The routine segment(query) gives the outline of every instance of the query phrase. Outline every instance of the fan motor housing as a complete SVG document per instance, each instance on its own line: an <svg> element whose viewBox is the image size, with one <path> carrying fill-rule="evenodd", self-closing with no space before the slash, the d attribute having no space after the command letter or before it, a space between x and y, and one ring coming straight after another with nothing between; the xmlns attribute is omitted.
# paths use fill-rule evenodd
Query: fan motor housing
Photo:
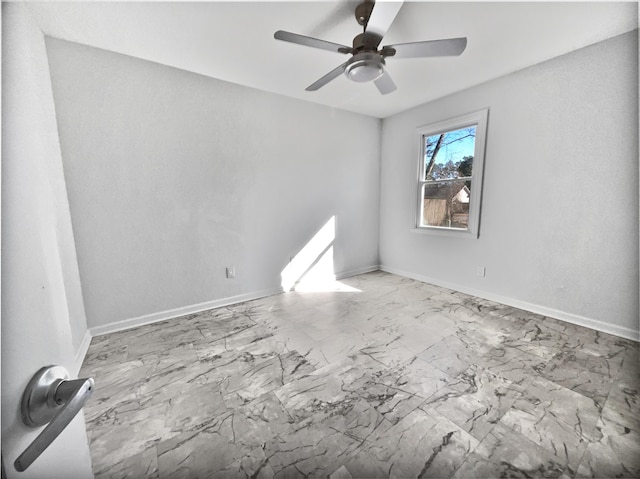
<svg viewBox="0 0 640 479"><path fill-rule="evenodd" d="M363 33L356 35L353 39L352 44L353 52L368 51L377 51L376 47L369 45L369 48L365 43L365 35Z"/></svg>

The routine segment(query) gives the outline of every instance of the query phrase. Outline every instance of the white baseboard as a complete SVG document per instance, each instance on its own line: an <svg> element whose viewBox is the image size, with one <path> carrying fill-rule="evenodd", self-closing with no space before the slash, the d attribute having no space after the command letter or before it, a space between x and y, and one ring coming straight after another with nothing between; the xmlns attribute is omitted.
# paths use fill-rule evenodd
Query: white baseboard
<svg viewBox="0 0 640 479"><path fill-rule="evenodd" d="M81 343L76 352L75 359L75 366L76 370L71 373L72 377L77 377L90 345L93 336L89 330L87 330L83 338Z"/></svg>
<svg viewBox="0 0 640 479"><path fill-rule="evenodd" d="M380 270L380 265L371 265L364 267L355 269L335 274L337 280L345 279L346 278L359 275Z"/></svg>
<svg viewBox="0 0 640 479"><path fill-rule="evenodd" d="M381 265L380 270L420 281L460 292L538 314L617 336L636 341L640 341L640 331L637 329L633 329L574 314L535 304L463 286L414 273L383 265Z"/></svg>
<svg viewBox="0 0 640 479"><path fill-rule="evenodd" d="M335 274L337 280L379 270L443 287L535 313L636 341L640 341L640 331L620 326L531 303L466 287L418 274L383 265L372 265ZM76 355L76 364L80 367L88 349L93 336L98 336L199 312L261 298L284 292L281 286L219 299L141 316L91 328L86 333Z"/></svg>
<svg viewBox="0 0 640 479"><path fill-rule="evenodd" d="M174 318L207 310L226 306L269 296L283 292L282 287L277 287L238 295L205 302L150 314L128 319L90 328L90 331L93 336L98 336L128 329Z"/></svg>
<svg viewBox="0 0 640 479"><path fill-rule="evenodd" d="M170 319L207 310L262 298L283 292L282 286L276 287L219 299L141 316L90 328L90 332L87 346L93 336L99 336L140 326ZM379 270L379 265L372 265L363 267L334 274L337 280L365 273ZM80 365L86 354L86 348L82 354Z"/></svg>

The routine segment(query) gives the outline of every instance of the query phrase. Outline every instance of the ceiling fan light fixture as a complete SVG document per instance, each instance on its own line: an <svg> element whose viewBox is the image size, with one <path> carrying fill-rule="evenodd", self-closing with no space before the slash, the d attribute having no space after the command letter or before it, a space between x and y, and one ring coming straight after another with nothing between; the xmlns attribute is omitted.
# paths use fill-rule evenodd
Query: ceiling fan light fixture
<svg viewBox="0 0 640 479"><path fill-rule="evenodd" d="M345 69L345 73L350 80L357 82L366 82L375 80L384 74L384 68L385 64L384 60L379 54L371 52L362 52L353 56L346 66Z"/></svg>
<svg viewBox="0 0 640 479"><path fill-rule="evenodd" d="M372 81L383 96L398 89L386 69L385 57L404 58L419 58L451 56L458 56L466 49L467 37L423 41L380 46L381 42L398 13L403 4L403 0L384 1L368 0L360 0L362 3L356 7L355 13L358 23L364 27L364 31L353 38L352 47L281 30L274 32L274 39L344 54L352 54L351 58L326 74L307 87L305 91L316 91L343 74L352 81L362 83Z"/></svg>

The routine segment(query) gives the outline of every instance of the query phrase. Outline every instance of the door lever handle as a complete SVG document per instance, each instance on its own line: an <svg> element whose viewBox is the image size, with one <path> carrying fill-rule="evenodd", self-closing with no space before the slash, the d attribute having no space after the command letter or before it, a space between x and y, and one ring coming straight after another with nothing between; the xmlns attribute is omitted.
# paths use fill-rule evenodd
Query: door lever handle
<svg viewBox="0 0 640 479"><path fill-rule="evenodd" d="M48 423L46 427L15 461L14 466L17 471L21 472L27 469L58 436L82 408L93 392L94 382L92 378L69 380L68 372L62 366L48 366L40 369L30 381L23 395L21 405L21 411L23 422L29 427L38 427Z"/></svg>

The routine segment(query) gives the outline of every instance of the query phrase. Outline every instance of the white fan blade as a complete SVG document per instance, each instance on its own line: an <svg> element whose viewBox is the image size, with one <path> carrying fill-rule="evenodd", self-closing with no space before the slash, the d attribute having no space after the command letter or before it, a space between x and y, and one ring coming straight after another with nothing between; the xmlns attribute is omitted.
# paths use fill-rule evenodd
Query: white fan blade
<svg viewBox="0 0 640 479"><path fill-rule="evenodd" d="M353 49L347 46L315 38L314 38L280 30L274 33L274 38L279 40L302 45L341 53L350 53Z"/></svg>
<svg viewBox="0 0 640 479"><path fill-rule="evenodd" d="M377 48L385 34L386 34L403 4L403 1L377 1L374 5L373 10L367 23L363 40L366 46L373 46Z"/></svg>
<svg viewBox="0 0 640 479"><path fill-rule="evenodd" d="M387 71L385 71L382 76L373 81L381 94L385 95L392 92L396 90L397 88Z"/></svg>
<svg viewBox="0 0 640 479"><path fill-rule="evenodd" d="M449 56L458 56L465 50L467 43L467 37L427 41L383 46L383 50L391 48L395 50L395 54L391 58L407 58L426 57Z"/></svg>
<svg viewBox="0 0 640 479"><path fill-rule="evenodd" d="M315 91L328 83L339 76L339 75L343 73L348 62L345 62L333 70L328 73L312 84L305 89L307 91Z"/></svg>

